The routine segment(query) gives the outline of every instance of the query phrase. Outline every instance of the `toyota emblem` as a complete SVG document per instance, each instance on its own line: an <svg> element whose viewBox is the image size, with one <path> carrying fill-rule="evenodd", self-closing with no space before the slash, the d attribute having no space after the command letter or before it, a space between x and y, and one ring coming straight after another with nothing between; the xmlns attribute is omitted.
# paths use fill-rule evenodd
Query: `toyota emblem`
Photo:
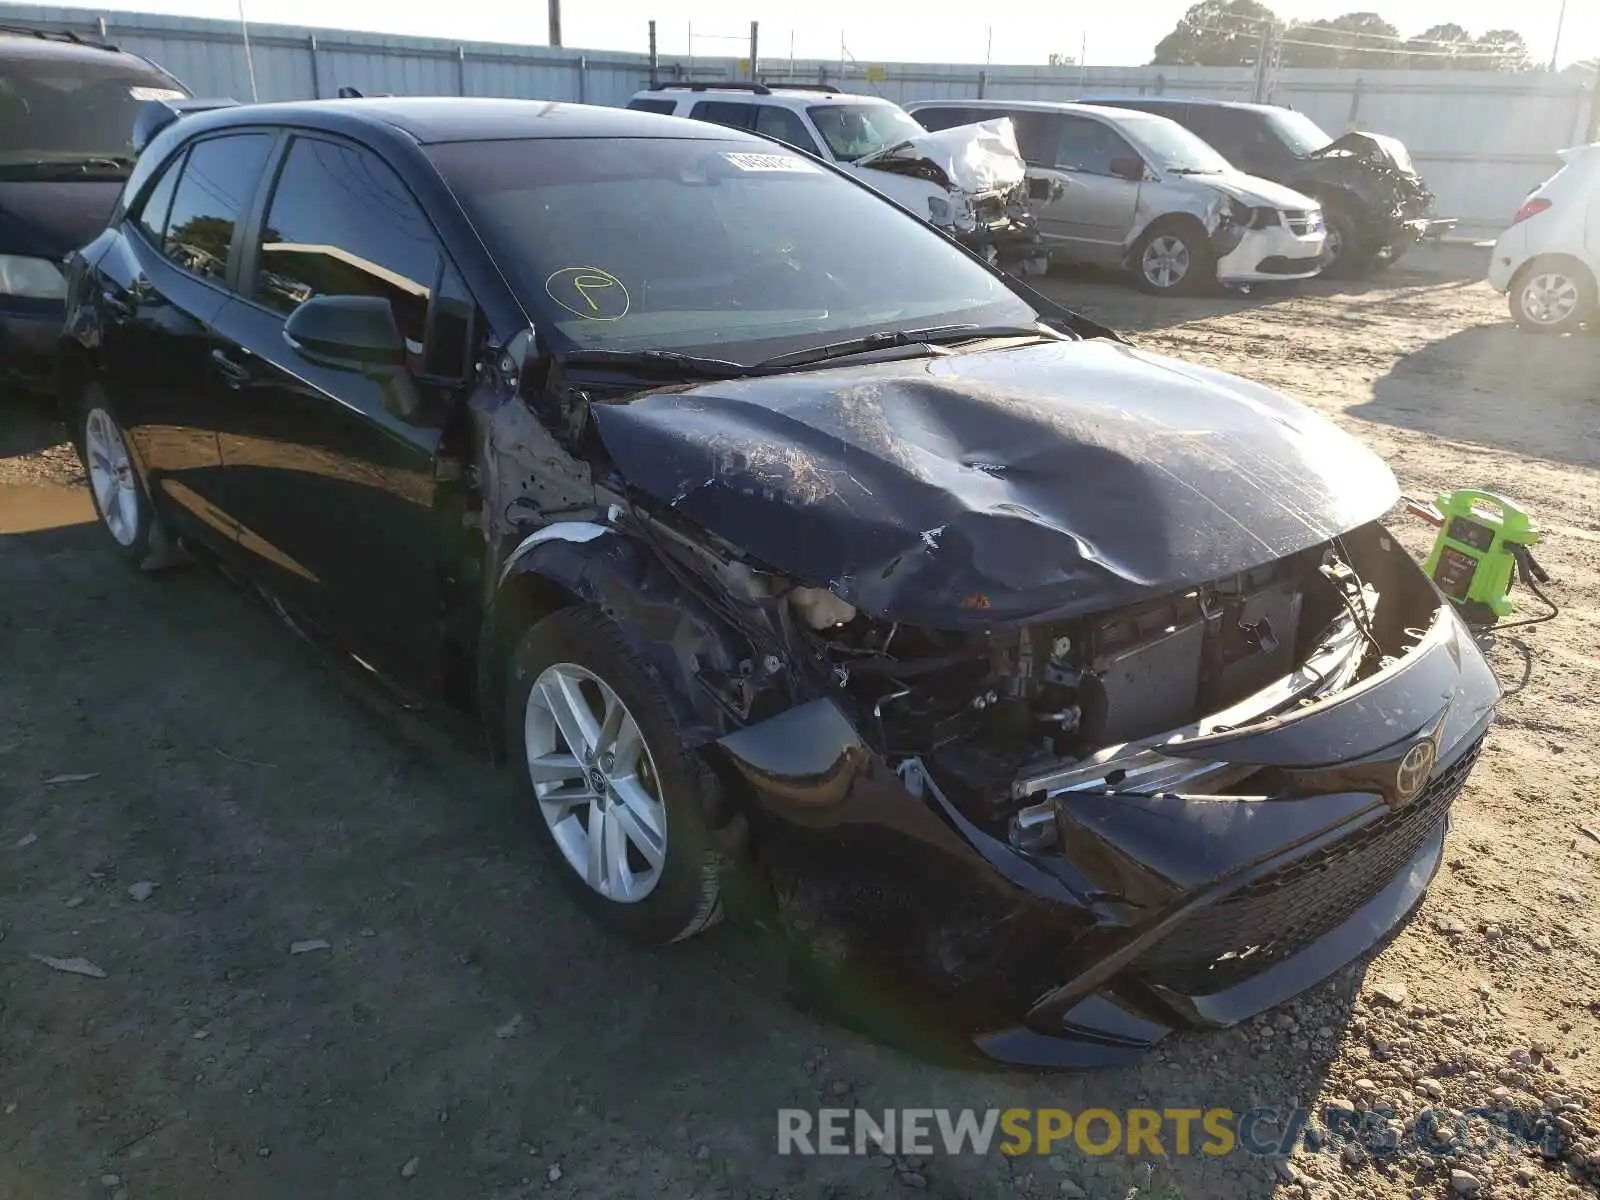
<svg viewBox="0 0 1600 1200"><path fill-rule="evenodd" d="M1396 769L1394 789L1397 802L1402 805L1411 802L1423 788L1430 776L1436 763L1437 751L1432 738L1420 740L1410 748L1400 761Z"/></svg>

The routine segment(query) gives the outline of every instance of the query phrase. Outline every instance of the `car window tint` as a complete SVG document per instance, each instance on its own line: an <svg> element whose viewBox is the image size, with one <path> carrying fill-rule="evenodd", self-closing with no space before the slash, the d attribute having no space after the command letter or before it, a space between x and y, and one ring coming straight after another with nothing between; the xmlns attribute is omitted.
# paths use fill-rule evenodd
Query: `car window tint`
<svg viewBox="0 0 1600 1200"><path fill-rule="evenodd" d="M817 144L799 115L788 109L772 106L765 106L756 109L755 128L757 132L809 153L818 154Z"/></svg>
<svg viewBox="0 0 1600 1200"><path fill-rule="evenodd" d="M429 298L439 268L440 248L429 224L396 173L368 151L339 143L299 137L291 143L264 220L254 299L287 315L313 295L366 295L390 299L399 328L416 353L422 352Z"/></svg>
<svg viewBox="0 0 1600 1200"><path fill-rule="evenodd" d="M1011 113L990 115L1010 115L1017 135L1019 151L1027 163L1045 166L1056 166L1056 149L1059 142L1059 130L1060 114L1047 112L1021 110Z"/></svg>
<svg viewBox="0 0 1600 1200"><path fill-rule="evenodd" d="M1122 156L1133 156L1137 153L1127 142L1108 127L1097 121L1078 117L1064 116L1061 121L1061 134L1056 153L1056 164L1064 169L1099 175L1111 175L1110 163L1115 158Z"/></svg>
<svg viewBox="0 0 1600 1200"><path fill-rule="evenodd" d="M1196 105L1182 113L1172 112L1164 113L1183 124L1232 162L1238 162L1246 145L1249 121L1237 119L1230 110Z"/></svg>
<svg viewBox="0 0 1600 1200"><path fill-rule="evenodd" d="M695 104L689 115L696 119L738 129L747 129L751 128L754 106L749 104L721 101L702 101Z"/></svg>
<svg viewBox="0 0 1600 1200"><path fill-rule="evenodd" d="M913 113L913 118L925 129L931 132L941 131L986 119L987 115L969 107L941 107L924 108Z"/></svg>
<svg viewBox="0 0 1600 1200"><path fill-rule="evenodd" d="M629 101L627 107L632 110L651 112L659 114L671 115L674 111L676 106L676 101L669 99L636 98Z"/></svg>
<svg viewBox="0 0 1600 1200"><path fill-rule="evenodd" d="M272 144L272 136L265 134L238 134L205 139L192 146L178 182L164 236L163 251L172 260L197 274L216 279L225 277L229 250L237 223L244 218L253 199Z"/></svg>
<svg viewBox="0 0 1600 1200"><path fill-rule="evenodd" d="M166 229L177 182L180 176L184 155L181 151L165 165L153 187L148 191L135 221L156 247L161 246Z"/></svg>
<svg viewBox="0 0 1600 1200"><path fill-rule="evenodd" d="M425 374L443 379L463 379L472 363L472 334L475 305L461 278L454 268L446 264L432 305L423 370Z"/></svg>

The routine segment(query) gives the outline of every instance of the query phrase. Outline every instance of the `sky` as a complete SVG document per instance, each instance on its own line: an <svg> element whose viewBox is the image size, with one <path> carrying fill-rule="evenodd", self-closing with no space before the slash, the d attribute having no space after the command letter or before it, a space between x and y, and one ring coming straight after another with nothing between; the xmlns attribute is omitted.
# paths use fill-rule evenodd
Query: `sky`
<svg viewBox="0 0 1600 1200"><path fill-rule="evenodd" d="M842 35L849 54L861 63L900 61L945 62L1044 63L1052 52L1077 58L1085 50L1088 65L1138 65L1148 62L1155 44L1183 14L1191 0L1121 0L1121 4L1070 0L1025 6L853 0L562 0L563 41L568 47L645 52L648 20L657 19L659 52L676 56L691 50L696 55L744 55L752 19L760 23L760 54L763 61L796 57L838 59ZM441 4L401 0L242 0L249 20L473 40L545 43L547 5L541 0L454 0ZM1561 0L1269 0L1267 5L1285 20L1311 20L1362 9L1375 10L1410 36L1434 24L1454 21L1474 33L1512 27L1522 34L1536 61L1550 60ZM1559 62L1600 56L1600 0L1567 0ZM127 9L236 20L239 0L128 0Z"/></svg>

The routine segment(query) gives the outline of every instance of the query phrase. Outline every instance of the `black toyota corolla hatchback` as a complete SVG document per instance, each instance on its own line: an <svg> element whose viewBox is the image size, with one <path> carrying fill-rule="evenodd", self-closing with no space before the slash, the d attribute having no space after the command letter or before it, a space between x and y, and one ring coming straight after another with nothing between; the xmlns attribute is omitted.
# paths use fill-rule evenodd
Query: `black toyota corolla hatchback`
<svg viewBox="0 0 1600 1200"><path fill-rule="evenodd" d="M1440 859L1447 817L1494 713L1497 683L1452 610L1379 522L1397 493L1385 466L1332 425L1262 386L1145 352L996 272L920 220L831 168L748 134L641 112L519 101L396 98L231 108L173 120L142 156L106 231L70 263L67 411L112 548L147 569L192 553L252 583L294 624L404 688L475 710L521 790L550 865L600 921L661 944L700 932L736 894L781 921L810 994L887 1034L927 1036L1001 1062L1079 1066L1128 1058L1178 1027L1224 1026L1279 1002L1373 947L1417 905Z"/></svg>

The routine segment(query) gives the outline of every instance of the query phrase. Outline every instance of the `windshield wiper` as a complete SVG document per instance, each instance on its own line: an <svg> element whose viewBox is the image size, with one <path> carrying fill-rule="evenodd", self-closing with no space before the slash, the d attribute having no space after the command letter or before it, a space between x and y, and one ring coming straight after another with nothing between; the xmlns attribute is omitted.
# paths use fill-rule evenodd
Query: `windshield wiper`
<svg viewBox="0 0 1600 1200"><path fill-rule="evenodd" d="M56 172L79 173L97 169L107 169L122 172L129 172L136 161L130 157L103 155L85 155L80 157L70 156L55 158L40 158L10 162L0 162L0 171Z"/></svg>
<svg viewBox="0 0 1600 1200"><path fill-rule="evenodd" d="M1005 337L1056 338L1055 334L1038 327L1002 325L990 326L968 323L921 328L883 331L837 342L802 349L763 360L753 365L752 371L771 371L803 366L894 347Z"/></svg>
<svg viewBox="0 0 1600 1200"><path fill-rule="evenodd" d="M1194 167L1172 167L1167 169L1167 173L1177 175L1203 175L1222 174L1220 170Z"/></svg>
<svg viewBox="0 0 1600 1200"><path fill-rule="evenodd" d="M630 351L595 348L575 350L560 356L563 363L614 367L626 370L644 370L665 376L684 374L707 378L724 378L751 374L751 368L733 361L657 349Z"/></svg>

